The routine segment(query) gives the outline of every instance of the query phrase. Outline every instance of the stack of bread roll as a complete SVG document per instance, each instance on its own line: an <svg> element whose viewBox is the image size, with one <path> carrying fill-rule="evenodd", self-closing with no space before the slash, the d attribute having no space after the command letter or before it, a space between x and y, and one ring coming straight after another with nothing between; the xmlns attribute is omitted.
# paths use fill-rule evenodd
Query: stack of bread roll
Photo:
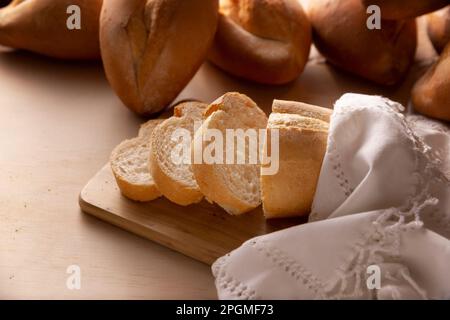
<svg viewBox="0 0 450 320"><path fill-rule="evenodd" d="M5 7L0 9L0 45L27 50L62 59L97 59L101 56L108 81L124 105L140 115L151 115L167 107L176 97L192 78L203 62L208 58L223 70L239 77L262 83L281 84L294 80L302 73L308 58L311 44L311 29L308 19L298 0L220 0L193 0L186 1L174 0L26 0L13 0ZM81 17L81 30L71 30L65 25L69 17L69 6L78 6Z"/></svg>
<svg viewBox="0 0 450 320"><path fill-rule="evenodd" d="M309 214L327 144L328 124L332 110L298 102L274 100L272 112L268 118L252 99L242 94L232 92L224 95L209 105L198 102L185 102L175 107L173 116L165 120L150 120L142 126L138 137L121 143L111 154L111 167L122 194L135 201L150 201L162 195L176 204L185 206L199 202L204 198L209 202L217 204L230 214L237 215L251 211L262 204L265 217L270 218L300 216ZM218 162L194 162L194 150L199 143L202 150L207 150L212 140L208 138L208 130L215 130L226 137L228 129L252 129L265 131L264 151L255 163L249 162L250 142L246 143L242 151L239 147L232 149L217 150L213 152L224 152L222 159L229 157L231 152L232 159L236 159L241 151L245 154L243 163L235 162L230 163ZM190 135L189 158L187 162L173 162L172 154L185 142L173 137L177 129L182 129ZM277 169L268 175L263 173L264 166L268 165L265 159L270 153L272 141L269 137L275 129L278 133ZM196 121L200 121L200 125L196 127Z"/></svg>
<svg viewBox="0 0 450 320"><path fill-rule="evenodd" d="M343 70L382 85L396 85L405 77L413 61L416 48L416 24L414 19L394 21L386 20L382 21L381 29L368 29L367 22L369 16L366 11L368 7L359 0L315 0L309 2L308 13L313 29L313 37L316 47L329 63ZM381 18L385 10L381 8Z"/></svg>
<svg viewBox="0 0 450 320"><path fill-rule="evenodd" d="M101 56L107 78L115 92L127 107L141 115L152 115L169 106L192 78L203 62L208 59L221 69L235 76L260 83L278 85L293 81L302 73L307 62L312 41L329 63L345 71L382 85L397 85L405 78L413 62L417 41L415 17L441 9L428 17L428 32L438 52L443 51L449 39L449 0L192 0L188 1L170 0L26 0L15 0L0 10L0 45L29 50L57 58L74 59L95 59ZM449 120L449 102L448 55L444 52L441 58L417 84L412 93L413 101L417 110L431 117ZM82 29L74 31L66 28L70 6L80 7ZM375 4L381 11L381 29L370 29L367 24L371 11L366 9Z"/></svg>
<svg viewBox="0 0 450 320"><path fill-rule="evenodd" d="M332 110L297 102L274 100L267 128L267 137L271 135L272 130L279 130L279 166L277 174L261 175L261 192L263 204L263 210L266 217L285 217L309 214L314 196L323 158L326 150L328 135L328 124ZM262 160L262 166L266 165L266 161ZM267 138L266 145L272 140Z"/></svg>
<svg viewBox="0 0 450 320"><path fill-rule="evenodd" d="M450 121L450 4L442 9L432 13L427 16L427 30L431 41L436 50L440 55L439 59L433 64L429 68L421 78L416 83L412 91L412 101L416 110L425 115L441 120Z"/></svg>
<svg viewBox="0 0 450 320"><path fill-rule="evenodd" d="M427 15L427 29L428 35L434 47L439 54L441 53L450 40L450 3L449 5L441 9L431 13Z"/></svg>
<svg viewBox="0 0 450 320"><path fill-rule="evenodd" d="M100 59L99 30L99 18L103 0L15 0L2 1L2 5L7 2L8 5L0 9L0 45L20 49L24 49L52 57L63 59ZM78 6L81 17L81 29L72 30L67 27L68 13L71 6Z"/></svg>
<svg viewBox="0 0 450 320"><path fill-rule="evenodd" d="M411 97L413 105L417 111L427 116L446 121L450 121L450 47L449 43L450 37L450 1L446 0L430 0L426 1L418 0L362 0L363 4L367 6L372 5L379 5L383 19L399 24L408 23L405 21L412 21L417 17L421 15L427 14L427 29L430 40L438 53L441 54L439 58L416 83L412 90ZM399 38L397 33L393 32L396 43Z"/></svg>
<svg viewBox="0 0 450 320"><path fill-rule="evenodd" d="M443 52L440 58L415 85L412 91L412 101L416 110L428 116L443 120L450 121L450 67L449 54L450 48L444 49L448 44L450 36L450 0L408 0L315 0L309 2L307 10L313 29L313 36L314 42L318 49L327 59L330 63L344 70L383 85L394 85L400 83L409 70L414 58L417 38L415 17L428 13L428 33L438 53ZM373 5L379 6L381 16L381 29L369 29L366 24L368 17L368 8Z"/></svg>

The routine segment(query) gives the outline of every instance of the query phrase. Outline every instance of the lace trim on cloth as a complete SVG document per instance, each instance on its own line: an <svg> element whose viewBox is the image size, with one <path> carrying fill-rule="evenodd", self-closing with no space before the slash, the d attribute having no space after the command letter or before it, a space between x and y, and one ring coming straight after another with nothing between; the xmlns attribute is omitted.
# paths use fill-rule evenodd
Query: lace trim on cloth
<svg viewBox="0 0 450 320"><path fill-rule="evenodd" d="M335 176L339 183L339 185L345 197L344 199L349 197L350 195L354 190L354 188L350 186L349 181L341 165L341 158L339 153L336 148L336 144L334 142L332 137L330 137L329 140L332 143L329 143L330 147L329 153L330 155L330 160L332 161L333 165L333 169Z"/></svg>
<svg viewBox="0 0 450 320"><path fill-rule="evenodd" d="M426 127L435 131L439 133L450 135L450 128L444 124L435 120L431 120L425 116L413 114L414 115L408 115L406 118L410 126L417 127L421 125L425 125Z"/></svg>
<svg viewBox="0 0 450 320"><path fill-rule="evenodd" d="M258 299L257 295L255 290L246 285L232 277L229 273L226 272L225 265L230 254L228 254L218 259L213 265L212 270L214 278L215 276L216 285L222 289L227 291L229 295L235 299L246 300L254 300Z"/></svg>
<svg viewBox="0 0 450 320"><path fill-rule="evenodd" d="M419 137L415 135L408 122L404 119L402 123L409 137L413 141L416 160L415 172L416 180L415 191L407 200L404 206L399 208L402 212L402 220L414 215L415 221L422 221L419 213L424 206L435 205L440 201L433 197L431 189L438 183L450 188L450 181L443 172L439 169L441 161L427 144ZM439 209L434 210L432 217L428 212L426 219L430 218L439 223L439 229L450 230L450 212L445 212ZM447 238L450 234L446 234Z"/></svg>
<svg viewBox="0 0 450 320"><path fill-rule="evenodd" d="M435 121L420 115L409 115L405 118L411 128L415 130L425 129L431 130L436 133L446 135L450 138L450 128L444 124L440 122ZM446 178L450 180L450 173L449 169L445 170L442 166L442 159L444 159L446 155L440 153L443 150L435 149L431 151L432 155L436 162L439 166L439 168Z"/></svg>
<svg viewBox="0 0 450 320"><path fill-rule="evenodd" d="M326 292L323 290L325 286L322 281L309 270L302 265L288 254L279 248L271 245L269 241L260 239L249 242L249 244L261 254L263 255L271 261L273 265L276 265L287 274L295 281L299 283L310 291L316 299L322 299L326 298Z"/></svg>
<svg viewBox="0 0 450 320"><path fill-rule="evenodd" d="M310 271L289 255L280 249L271 245L269 241L258 238L247 242L243 246L248 246L255 250L270 261L274 265L284 272L295 281L307 288L313 294L316 299L325 299L327 295L324 290L325 286L323 282ZM226 272L225 266L230 255L230 253L220 258L213 264L212 272L216 280L216 284L222 289L227 291L229 295L237 299L255 300L259 298L255 290L250 288L234 278Z"/></svg>
<svg viewBox="0 0 450 320"><path fill-rule="evenodd" d="M335 299L366 298L379 299L382 292L382 298L386 298L386 290L382 288L378 292L373 290L369 290L366 283L367 271L367 267L371 265L395 264L398 272L385 274L385 277L398 283L407 283L409 286L410 296L425 299L427 298L426 293L411 277L408 270L402 263L400 256L400 239L401 233L413 229L418 229L422 227L422 222L414 220L408 223L404 223L403 216L399 216L397 208L386 209L382 214L381 213L372 224L370 232L360 238L353 246L353 250L354 254L349 257L337 271L335 279L329 282L326 288L326 295L327 299ZM393 292L389 293L389 298L400 297L395 291L395 287L389 287ZM417 215L422 208L418 207L414 210Z"/></svg>
<svg viewBox="0 0 450 320"><path fill-rule="evenodd" d="M373 299L400 298L404 297L395 286L384 286L379 290L369 290L366 283L367 273L367 267L371 265L394 265L394 269L383 273L385 279L403 286L403 291L407 290L410 298L428 299L426 293L414 280L409 273L409 271L402 263L399 250L401 233L413 229L418 229L422 227L422 222L414 220L406 224L394 207L386 210L373 221L368 232L362 233L361 238L352 245L352 254L339 267L329 281L324 281L290 255L263 238L258 238L243 244L255 250L279 270L285 273L301 286L308 289L314 299L345 299L366 298ZM213 274L216 279L216 285L227 292L229 296L238 299L261 299L257 292L227 273L226 266L229 254L217 260L213 266ZM418 215L425 206L414 208L414 215Z"/></svg>
<svg viewBox="0 0 450 320"><path fill-rule="evenodd" d="M328 139L326 152L329 156L331 162L334 175L337 180L339 184L339 188L341 192L340 195L340 201L344 202L346 198L348 198L355 189L350 184L349 179L343 169L341 163L341 157L336 147L336 143L334 141L333 137L329 136ZM314 204L309 217L309 222L320 220L318 212L314 211Z"/></svg>

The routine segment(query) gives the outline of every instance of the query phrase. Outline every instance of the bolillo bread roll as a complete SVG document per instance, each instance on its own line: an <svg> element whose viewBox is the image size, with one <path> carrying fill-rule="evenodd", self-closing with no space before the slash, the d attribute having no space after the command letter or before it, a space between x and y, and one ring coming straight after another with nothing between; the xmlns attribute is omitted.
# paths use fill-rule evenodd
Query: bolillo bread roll
<svg viewBox="0 0 450 320"><path fill-rule="evenodd" d="M303 70L308 58L311 44L311 28L308 20L301 6L297 0L220 0L220 13L218 29L209 58L215 64L224 70L236 76L261 83L272 84L281 84L289 82L297 78Z"/></svg>
<svg viewBox="0 0 450 320"><path fill-rule="evenodd" d="M261 175L261 187L263 210L266 218L275 218L299 216L309 214L314 196L324 155L327 147L328 129L328 123L322 120L291 113L272 113L269 118L266 134L270 135L272 130L278 130L279 138L279 165L278 172L273 175ZM321 114L323 108L317 107L317 114ZM274 111L279 107L278 101L275 105ZM269 143L268 149L270 154L271 148ZM265 162L263 159L263 168Z"/></svg>
<svg viewBox="0 0 450 320"><path fill-rule="evenodd" d="M183 142L178 139L174 139L173 135L177 129L184 129L188 131L192 140L194 133L194 129L195 121L201 121L203 112L208 105L197 102L186 102L176 106L174 110L174 116L164 121L153 130L151 142L151 151L149 161L149 165L150 171L157 186L160 191L166 198L175 203L184 206L202 201L203 195L196 181L193 173L191 164L187 163L174 163L172 156L175 148ZM191 147L189 142L188 147Z"/></svg>
<svg viewBox="0 0 450 320"><path fill-rule="evenodd" d="M12 0L8 5L0 10L0 45L18 49L23 49L51 57L63 59L100 59L100 48L98 36L99 28L99 17L102 4L102 0ZM80 8L81 20L81 30L69 30L66 23L70 16L66 11L70 5L76 5Z"/></svg>
<svg viewBox="0 0 450 320"><path fill-rule="evenodd" d="M157 188L148 167L148 161L150 153L151 143L151 134L154 128L163 121L156 118L156 120L150 120L142 126L138 137L124 141L115 148L112 153L110 159L110 163L112 171L121 192L124 196L132 200L139 201L150 201L162 196Z"/></svg>
<svg viewBox="0 0 450 320"><path fill-rule="evenodd" d="M427 15L427 32L430 39L434 47L438 53L441 53L446 45L446 44L450 42L450 5L442 9Z"/></svg>
<svg viewBox="0 0 450 320"><path fill-rule="evenodd" d="M431 66L427 71L415 84L412 90L412 100L415 110L427 116L446 121L450 121L450 43L448 43L438 61Z"/></svg>
<svg viewBox="0 0 450 320"><path fill-rule="evenodd" d="M272 107L272 113L280 113L295 114L310 118L312 118L324 121L328 123L330 122L330 118L333 112L331 109L321 107L301 102L294 101L274 100Z"/></svg>
<svg viewBox="0 0 450 320"><path fill-rule="evenodd" d="M231 164L225 163L228 151L219 150L215 152L222 152L224 164L216 163L209 164L204 161L193 164L193 172L201 191L208 201L216 203L232 215L238 215L249 211L259 206L261 202L259 177L260 171L259 158L257 163L251 164L249 160L242 164L237 163L237 153L243 153L247 158L249 154L249 143L247 143L244 151L237 147L230 150L235 161ZM209 105L204 114L205 119L202 125L196 132L192 150L200 145L204 151L212 142L205 137L207 130L219 130L223 138L227 136L226 131L230 129L254 129L258 130L266 128L267 118L264 112L247 96L237 93L227 93Z"/></svg>
<svg viewBox="0 0 450 320"><path fill-rule="evenodd" d="M171 0L106 0L102 8L100 23L100 39L101 53L107 78L113 89L127 107L141 115L148 115L158 112L171 103L191 79L204 61L212 43L217 26L218 14L218 0L191 0L187 1Z"/></svg>
<svg viewBox="0 0 450 320"><path fill-rule="evenodd" d="M367 28L366 21L368 16L365 8L359 0L315 0L310 2L308 9L309 17L313 27L313 37L315 45L328 62L348 72L383 85L394 85L400 82L405 76L413 62L417 43L415 20L389 21L383 20L381 30L371 30Z"/></svg>
<svg viewBox="0 0 450 320"><path fill-rule="evenodd" d="M365 7L372 5L376 5L380 7L381 15L382 19L395 20L400 20L414 18L427 13L432 12L439 9L448 4L448 0L361 0Z"/></svg>

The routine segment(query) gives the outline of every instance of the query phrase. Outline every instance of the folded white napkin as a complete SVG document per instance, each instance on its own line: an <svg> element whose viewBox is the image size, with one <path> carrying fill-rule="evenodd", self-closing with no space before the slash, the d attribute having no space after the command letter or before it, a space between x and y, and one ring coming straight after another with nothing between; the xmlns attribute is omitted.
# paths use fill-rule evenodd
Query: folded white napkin
<svg viewBox="0 0 450 320"><path fill-rule="evenodd" d="M336 102L330 124L328 145L321 171L309 223L249 240L237 249L216 261L212 267L219 299L366 299L450 298L450 135L448 127L420 116L405 116L400 113L403 109L402 105L381 97L346 93Z"/></svg>

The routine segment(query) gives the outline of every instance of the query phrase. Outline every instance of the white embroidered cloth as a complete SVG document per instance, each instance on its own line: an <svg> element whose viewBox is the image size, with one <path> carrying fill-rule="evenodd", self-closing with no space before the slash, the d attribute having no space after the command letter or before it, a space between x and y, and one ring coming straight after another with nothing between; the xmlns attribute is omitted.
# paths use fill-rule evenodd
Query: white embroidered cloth
<svg viewBox="0 0 450 320"><path fill-rule="evenodd" d="M450 299L450 135L447 126L420 116L403 116L401 105L381 97L346 93L336 103L330 125L328 145L321 171L309 223L252 239L227 255L218 259L212 267L219 298L224 299L411 299Z"/></svg>

